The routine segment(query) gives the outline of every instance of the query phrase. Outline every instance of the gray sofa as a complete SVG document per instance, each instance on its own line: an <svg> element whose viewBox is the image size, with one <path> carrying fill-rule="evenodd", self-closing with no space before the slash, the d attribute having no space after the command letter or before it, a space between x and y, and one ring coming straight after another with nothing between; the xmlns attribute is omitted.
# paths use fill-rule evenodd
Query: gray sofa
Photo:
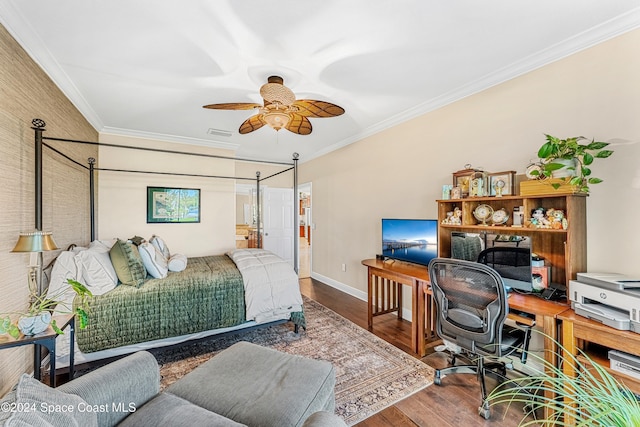
<svg viewBox="0 0 640 427"><path fill-rule="evenodd" d="M5 425L104 426L241 426L269 426L340 427L346 426L342 419L334 415L335 399L334 395L335 371L330 363L287 354L245 342L240 342L223 351L176 382L160 394L160 376L158 364L150 353L142 351L95 370L55 389L50 388L24 374L16 388L2 400L0 419Z"/></svg>

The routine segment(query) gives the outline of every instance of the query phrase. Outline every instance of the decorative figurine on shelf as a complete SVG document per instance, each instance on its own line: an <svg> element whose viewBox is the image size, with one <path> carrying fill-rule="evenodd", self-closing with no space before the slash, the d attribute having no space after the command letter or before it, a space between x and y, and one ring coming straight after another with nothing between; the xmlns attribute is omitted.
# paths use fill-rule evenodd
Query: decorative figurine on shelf
<svg viewBox="0 0 640 427"><path fill-rule="evenodd" d="M531 217L527 224L527 227L532 228L550 228L550 222L546 216L546 211L542 206L537 208L533 209L531 213Z"/></svg>
<svg viewBox="0 0 640 427"><path fill-rule="evenodd" d="M442 224L447 224L445 225L451 224L451 221L453 217L453 211L448 211L446 214L446 219L445 217L442 221Z"/></svg>
<svg viewBox="0 0 640 427"><path fill-rule="evenodd" d="M561 229L566 230L568 227L568 222L566 218L563 210L553 209L548 209L546 213L547 220L549 221L550 228L559 230Z"/></svg>
<svg viewBox="0 0 640 427"><path fill-rule="evenodd" d="M459 207L455 207L452 215L450 224L455 225L461 225L462 223L462 211Z"/></svg>

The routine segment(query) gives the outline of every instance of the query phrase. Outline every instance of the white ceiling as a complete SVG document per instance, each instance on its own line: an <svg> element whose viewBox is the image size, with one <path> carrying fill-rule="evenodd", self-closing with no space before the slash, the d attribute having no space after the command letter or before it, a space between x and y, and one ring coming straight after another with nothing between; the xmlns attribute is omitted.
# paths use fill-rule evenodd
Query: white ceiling
<svg viewBox="0 0 640 427"><path fill-rule="evenodd" d="M640 8L637 0L447 0L271 0L55 0L1 0L0 21L58 85L98 131L238 149L236 156L285 161L298 151L302 162L330 151L640 26ZM297 97L333 102L347 111L340 117L311 119L313 134L304 136L265 127L244 136L238 133L239 126L254 111L203 110L202 105L229 102L262 102L258 89L272 74L281 75ZM210 129L229 132L230 137L208 133Z"/></svg>

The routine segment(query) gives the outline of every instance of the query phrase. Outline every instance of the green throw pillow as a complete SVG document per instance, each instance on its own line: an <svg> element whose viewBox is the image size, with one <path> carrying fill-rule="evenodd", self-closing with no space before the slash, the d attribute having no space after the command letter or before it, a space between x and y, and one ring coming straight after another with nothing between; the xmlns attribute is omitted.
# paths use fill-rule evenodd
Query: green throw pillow
<svg viewBox="0 0 640 427"><path fill-rule="evenodd" d="M95 411L87 402L77 395L65 393L46 386L28 375L23 373L14 392L2 401L9 411L1 411L5 416L0 418L4 426L52 426L70 426L87 427L98 426L97 415Z"/></svg>
<svg viewBox="0 0 640 427"><path fill-rule="evenodd" d="M131 286L139 287L144 283L147 273L140 255L136 246L130 243L118 239L109 252L110 258L119 280L123 284Z"/></svg>

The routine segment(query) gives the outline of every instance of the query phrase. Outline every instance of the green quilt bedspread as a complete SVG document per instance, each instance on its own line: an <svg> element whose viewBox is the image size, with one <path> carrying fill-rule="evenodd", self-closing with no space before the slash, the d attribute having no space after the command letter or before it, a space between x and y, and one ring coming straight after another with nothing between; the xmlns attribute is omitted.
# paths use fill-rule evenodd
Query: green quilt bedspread
<svg viewBox="0 0 640 427"><path fill-rule="evenodd" d="M244 289L242 277L232 260L225 255L189 258L187 268L181 272L170 272L165 279L149 279L139 288L124 285L120 285L108 293L92 298L89 314L89 323L85 329L77 330L77 342L80 350L86 353L148 341L238 325L245 322L245 312Z"/></svg>

